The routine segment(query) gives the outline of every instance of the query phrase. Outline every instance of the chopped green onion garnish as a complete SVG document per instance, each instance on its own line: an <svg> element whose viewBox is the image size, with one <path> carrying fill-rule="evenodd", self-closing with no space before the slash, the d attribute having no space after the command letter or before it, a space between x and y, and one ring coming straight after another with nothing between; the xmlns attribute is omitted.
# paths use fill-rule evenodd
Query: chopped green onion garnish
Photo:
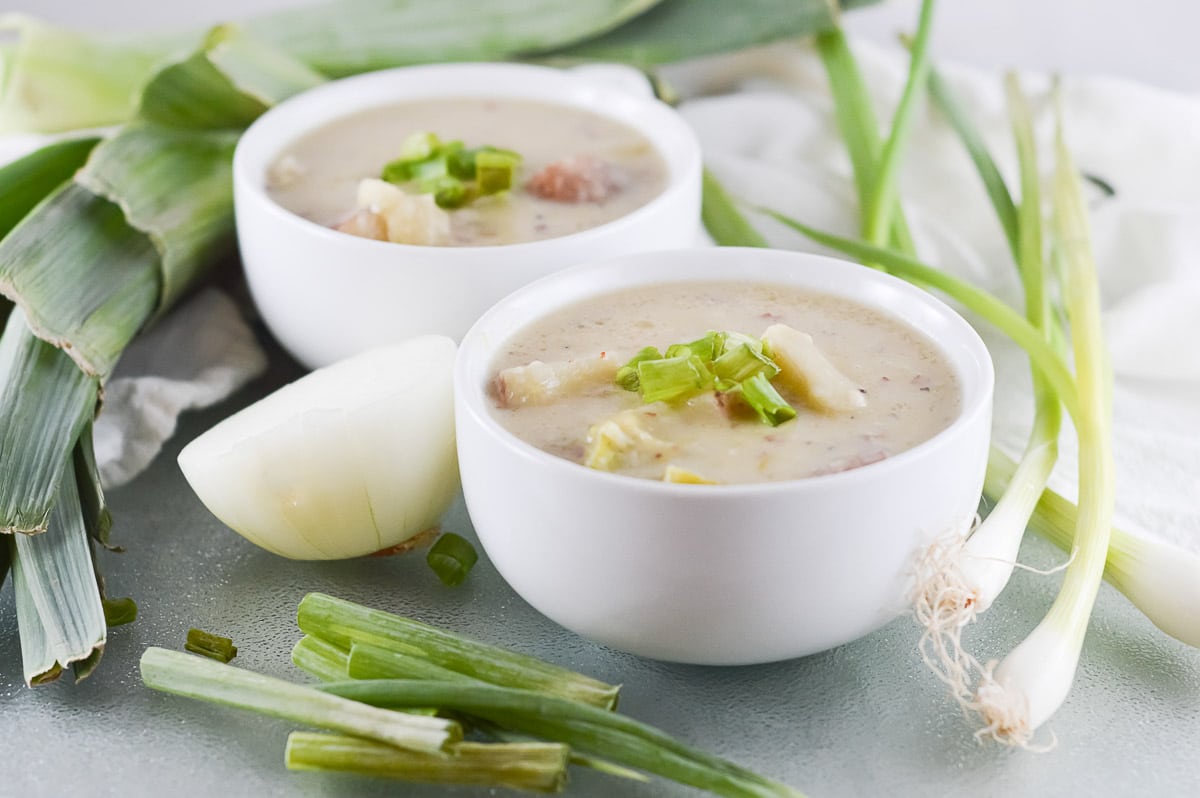
<svg viewBox="0 0 1200 798"><path fill-rule="evenodd" d="M233 645L231 639L193 628L188 630L185 650L226 663L233 659L237 654L237 647Z"/></svg>
<svg viewBox="0 0 1200 798"><path fill-rule="evenodd" d="M746 343L738 343L733 349L727 348L723 354L712 362L712 370L717 379L740 383L756 375L763 375L769 380L779 373L780 369L772 360L761 353L761 342L757 349Z"/></svg>
<svg viewBox="0 0 1200 798"><path fill-rule="evenodd" d="M418 131L407 136L401 145L400 160L413 162L430 158L441 145L440 139L434 134L426 131Z"/></svg>
<svg viewBox="0 0 1200 798"><path fill-rule="evenodd" d="M115 599L103 598L102 603L106 626L113 627L130 623L136 620L138 608L132 598L125 597Z"/></svg>
<svg viewBox="0 0 1200 798"><path fill-rule="evenodd" d="M428 552L426 558L427 563L443 583L448 586L457 586L463 582L478 559L478 554L470 542L457 534L448 532L441 535Z"/></svg>
<svg viewBox="0 0 1200 798"><path fill-rule="evenodd" d="M513 153L498 151L480 151L476 154L475 163L476 179L480 195L486 196L510 189L512 185L515 171L520 162L520 157Z"/></svg>
<svg viewBox="0 0 1200 798"><path fill-rule="evenodd" d="M677 357L642 361L637 364L638 378L643 399L647 403L685 399L700 393L713 385L712 375L700 358L694 355L682 355Z"/></svg>
<svg viewBox="0 0 1200 798"><path fill-rule="evenodd" d="M398 185L416 183L411 189L417 193L432 194L438 206L445 209L455 209L463 207L479 197L498 193L510 189L515 181L515 172L522 160L520 154L490 146L466 149L462 141L441 142L433 133L419 132L406 138L401 148L401 156L385 165L380 176L384 181Z"/></svg>
<svg viewBox="0 0 1200 798"><path fill-rule="evenodd" d="M741 383L741 392L744 399L755 411L763 422L772 426L776 426L795 417L797 412L782 398L771 384L764 374L759 373Z"/></svg>
<svg viewBox="0 0 1200 798"><path fill-rule="evenodd" d="M663 355L656 347L648 346L642 349L616 372L615 382L626 391L638 391L640 386L637 369L638 364L644 361L662 359Z"/></svg>

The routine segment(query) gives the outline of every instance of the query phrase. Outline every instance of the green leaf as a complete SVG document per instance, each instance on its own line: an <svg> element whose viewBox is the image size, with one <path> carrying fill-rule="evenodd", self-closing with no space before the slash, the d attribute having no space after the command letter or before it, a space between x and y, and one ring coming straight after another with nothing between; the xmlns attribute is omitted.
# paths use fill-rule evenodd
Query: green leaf
<svg viewBox="0 0 1200 798"><path fill-rule="evenodd" d="M11 538L15 603L21 634L22 658L26 682L31 686L58 679L64 667L72 663L83 663L85 667L77 672L77 678L84 678L98 660L106 639L106 625L86 531L81 520L81 511L72 467L68 464L61 483L56 505L47 531L37 535L17 535Z"/></svg>
<svg viewBox="0 0 1200 798"><path fill-rule="evenodd" d="M34 336L26 324L23 312L17 311L11 315L0 339L0 374L5 378L0 384L0 533L45 533L63 472L80 432L89 421L96 405L98 383L82 373L64 353Z"/></svg>
<svg viewBox="0 0 1200 798"><path fill-rule="evenodd" d="M232 25L222 25L210 31L202 47L190 56L159 71L148 83L142 93L138 113L141 119L167 126L198 130L224 129L239 130L248 125L270 106L297 93L320 84L325 79L297 61L258 41L247 37L241 29Z"/></svg>
<svg viewBox="0 0 1200 798"><path fill-rule="evenodd" d="M138 90L168 55L199 40L196 34L144 35L137 36L85 33L57 27L25 15L1 14L0 32L16 35L0 47L0 133L23 131L52 132L116 124L127 120L137 108Z"/></svg>
<svg viewBox="0 0 1200 798"><path fill-rule="evenodd" d="M29 326L40 338L63 348L85 373L95 376L107 376L122 351L153 311L159 296L158 255L149 241L126 223L120 208L75 184L65 184L43 203L0 242L0 291L15 301L25 312Z"/></svg>
<svg viewBox="0 0 1200 798"><path fill-rule="evenodd" d="M38 204L54 190L71 178L84 163L97 142L98 138L77 138L50 144L0 168L0 238L4 237Z"/></svg>
<svg viewBox="0 0 1200 798"><path fill-rule="evenodd" d="M618 61L645 68L676 61L740 49L777 40L807 35L835 28L838 10L833 0L685 0L666 0L630 24L624 25L602 36L553 52L556 57Z"/></svg>
<svg viewBox="0 0 1200 798"><path fill-rule="evenodd" d="M134 237L146 234L154 246L147 252L145 246L139 248L145 259L140 268L162 279L150 308L167 309L218 259L233 252L234 234L231 163L238 132L223 130L188 131L158 124L137 122L127 125L99 146L77 180L82 187L118 205Z"/></svg>
<svg viewBox="0 0 1200 798"><path fill-rule="evenodd" d="M112 524L112 515L106 503L94 452L93 439L93 424L89 417L76 442L73 453L73 462L80 499L82 519L90 537L105 547L109 547L109 535Z"/></svg>
<svg viewBox="0 0 1200 798"><path fill-rule="evenodd" d="M501 3L481 3L476 0L438 0L434 2L412 2L408 0L344 0L340 2L280 11L247 21L243 26L254 36L272 44L328 76L340 76L400 65L444 61L479 61L508 59L520 54L548 52L615 28L657 4L658 0L507 0Z"/></svg>

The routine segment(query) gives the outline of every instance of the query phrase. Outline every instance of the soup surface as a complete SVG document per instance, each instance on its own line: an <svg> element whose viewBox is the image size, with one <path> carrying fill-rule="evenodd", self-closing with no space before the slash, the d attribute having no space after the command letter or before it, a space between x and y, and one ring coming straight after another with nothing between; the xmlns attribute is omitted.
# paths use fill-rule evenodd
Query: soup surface
<svg viewBox="0 0 1200 798"><path fill-rule="evenodd" d="M523 157L512 191L481 198L463 208L448 211L448 233L435 241L407 241L455 246L473 246L519 243L568 235L615 220L641 207L663 191L667 177L667 165L648 139L620 122L580 109L525 100L460 98L413 101L373 109L338 119L297 140L282 153L267 172L267 192L276 202L294 213L327 227L345 225L359 209L358 194L360 180L380 177L384 165L397 158L406 136L421 131L432 132L445 141L462 140L467 148L488 145L515 151Z"/></svg>
<svg viewBox="0 0 1200 798"><path fill-rule="evenodd" d="M599 424L615 419L623 447L605 469L654 480L748 483L795 479L843 471L879 461L918 445L948 426L958 415L962 398L957 379L934 344L905 324L848 300L789 287L723 283L672 284L625 290L562 309L527 326L509 340L494 365L493 412L499 422L518 437L547 452L580 463L590 460ZM730 330L760 337L772 325L785 325L811 335L812 342L861 397L861 405L835 411L818 407L777 378L772 383L797 412L796 418L770 427L734 398L710 390L681 402L645 404L638 393L622 389L613 379L615 369L648 344L664 350L669 344L696 340L710 330ZM542 375L529 388L528 373ZM527 366L537 360L546 366Z"/></svg>

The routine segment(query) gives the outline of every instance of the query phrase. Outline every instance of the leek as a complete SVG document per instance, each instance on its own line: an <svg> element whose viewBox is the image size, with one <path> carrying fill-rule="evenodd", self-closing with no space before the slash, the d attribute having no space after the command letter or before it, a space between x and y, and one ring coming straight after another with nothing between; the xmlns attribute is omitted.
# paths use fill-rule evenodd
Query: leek
<svg viewBox="0 0 1200 798"><path fill-rule="evenodd" d="M140 662L140 672L145 685L153 689L248 710L330 730L378 741L409 750L431 752L448 751L451 745L461 739L461 729L457 723L443 719L377 709L330 694L184 653L151 647L144 652Z"/></svg>
<svg viewBox="0 0 1200 798"><path fill-rule="evenodd" d="M305 635L293 647L291 654L292 661L298 668L322 681L340 681L349 677L348 667L349 651L311 635Z"/></svg>
<svg viewBox="0 0 1200 798"><path fill-rule="evenodd" d="M318 733L294 732L288 736L284 762L289 770L339 771L416 782L497 787L543 793L559 793L566 787L569 747L563 744L534 742L485 743L461 742L451 747L448 756L406 750L360 738Z"/></svg>
<svg viewBox="0 0 1200 798"><path fill-rule="evenodd" d="M367 643L383 648L425 657L437 665L494 684L532 689L610 709L616 706L619 687L606 684L534 658L463 638L412 620L318 593L309 593L301 602L298 609L298 625L302 631L345 649L356 643Z"/></svg>
<svg viewBox="0 0 1200 798"><path fill-rule="evenodd" d="M0 542L10 546L17 617L21 632L20 643L26 683L31 686L56 680L67 665L75 665L77 680L86 677L98 662L106 641L104 610L98 593L72 465L68 462L59 489L58 499L46 531L36 535L16 534Z"/></svg>
<svg viewBox="0 0 1200 798"><path fill-rule="evenodd" d="M618 765L635 768L730 798L799 798L800 792L715 756L693 749L656 729L616 713L574 701L525 690L464 683L383 679L324 684L318 688L331 694L381 707L395 708L436 706L484 719L511 730L570 745L572 749L601 757Z"/></svg>

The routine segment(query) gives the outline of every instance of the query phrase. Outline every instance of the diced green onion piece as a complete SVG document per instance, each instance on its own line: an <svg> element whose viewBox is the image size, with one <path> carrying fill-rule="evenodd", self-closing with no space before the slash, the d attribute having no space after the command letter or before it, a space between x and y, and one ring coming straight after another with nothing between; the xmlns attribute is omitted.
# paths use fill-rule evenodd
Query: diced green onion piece
<svg viewBox="0 0 1200 798"><path fill-rule="evenodd" d="M757 349L746 343L738 343L733 349L727 348L725 352L712 363L712 370L717 379L740 383L756 375L762 375L769 380L779 373L780 369L772 360L761 353L761 343Z"/></svg>
<svg viewBox="0 0 1200 798"><path fill-rule="evenodd" d="M136 620L138 608L133 599L128 597L115 599L103 598L102 603L106 625L110 628L131 623Z"/></svg>
<svg viewBox="0 0 1200 798"><path fill-rule="evenodd" d="M226 663L232 660L237 654L237 647L233 645L231 639L193 628L188 631L185 646L185 650Z"/></svg>
<svg viewBox="0 0 1200 798"><path fill-rule="evenodd" d="M569 746L559 743L531 742L497 743L461 742L451 747L449 756L402 750L389 745L349 736L294 731L289 735L285 753L286 767L291 770L339 771L418 782L507 788L543 793L560 793L566 785Z"/></svg>
<svg viewBox="0 0 1200 798"><path fill-rule="evenodd" d="M468 540L454 533L447 532L441 535L428 552L426 558L427 563L442 583L448 586L457 586L463 582L478 559L477 551Z"/></svg>
<svg viewBox="0 0 1200 798"><path fill-rule="evenodd" d="M618 370L615 379L615 383L625 390L633 392L639 390L640 384L637 369L638 364L644 361L662 359L663 355L658 349L652 346L648 346L643 348L623 366Z"/></svg>
<svg viewBox="0 0 1200 798"><path fill-rule="evenodd" d="M424 160L413 162L408 165L411 180L429 181L449 175L446 159L439 156Z"/></svg>
<svg viewBox="0 0 1200 798"><path fill-rule="evenodd" d="M407 749L435 752L446 751L451 744L461 739L462 728L453 721L373 708L352 700L343 699L318 690L179 652L151 646L144 653L139 664L143 681L150 688L183 696L253 711L303 724L376 740Z"/></svg>
<svg viewBox="0 0 1200 798"><path fill-rule="evenodd" d="M744 399L755 411L763 422L772 426L777 426L781 423L795 418L796 412L778 393L761 372L741 383L741 392Z"/></svg>
<svg viewBox="0 0 1200 798"><path fill-rule="evenodd" d="M446 145L448 170L450 175L465 181L474 180L476 176L475 157L478 150L472 149L466 149L461 141L456 141Z"/></svg>
<svg viewBox="0 0 1200 798"><path fill-rule="evenodd" d="M480 150L475 157L476 179L480 195L485 196L508 190L512 187L515 171L520 162L520 158L513 153L505 152Z"/></svg>
<svg viewBox="0 0 1200 798"><path fill-rule="evenodd" d="M318 593L309 593L300 603L297 620L301 630L345 649L356 643L365 643L426 658L439 666L462 673L492 684L536 690L609 709L616 707L619 688L534 658L482 643L402 617Z"/></svg>
<svg viewBox="0 0 1200 798"><path fill-rule="evenodd" d="M445 209L457 209L468 203L472 197L466 185L459 179L449 175L443 175L425 182L421 187L422 193L433 193L436 205Z"/></svg>
<svg viewBox="0 0 1200 798"><path fill-rule="evenodd" d="M425 131L418 131L408 135L401 144L400 153L400 160L412 162L420 161L430 158L440 146L441 142L435 134Z"/></svg>
<svg viewBox="0 0 1200 798"><path fill-rule="evenodd" d="M643 401L648 403L686 399L703 391L712 385L712 376L700 359L694 355L684 355L676 357L642 361L637 364L638 378Z"/></svg>
<svg viewBox="0 0 1200 798"><path fill-rule="evenodd" d="M410 161L402 160L395 160L386 164L383 169L380 178L386 182L398 185L411 181L413 178Z"/></svg>
<svg viewBox="0 0 1200 798"><path fill-rule="evenodd" d="M762 339L734 331L721 331L715 335L714 358L717 358L743 344L756 353L764 353L765 344Z"/></svg>

